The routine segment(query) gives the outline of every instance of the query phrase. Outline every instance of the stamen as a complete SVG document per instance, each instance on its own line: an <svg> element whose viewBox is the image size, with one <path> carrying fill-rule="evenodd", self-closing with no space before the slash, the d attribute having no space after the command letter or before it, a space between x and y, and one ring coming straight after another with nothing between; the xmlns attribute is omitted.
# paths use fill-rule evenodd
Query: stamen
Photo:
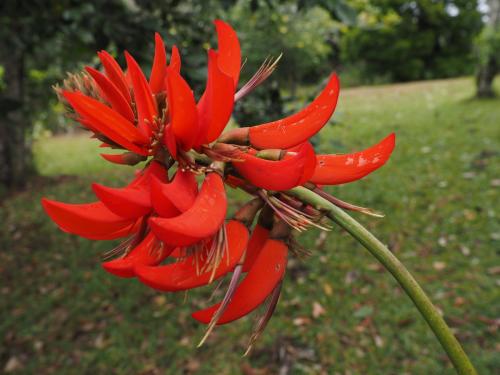
<svg viewBox="0 0 500 375"><path fill-rule="evenodd" d="M154 256L158 259L161 257L165 249L165 243L155 238L151 247L149 250L149 255Z"/></svg>
<svg viewBox="0 0 500 375"><path fill-rule="evenodd" d="M220 318L226 309L234 294L240 278L243 268L243 264L238 264L235 268L229 284L228 289L219 307L213 316L209 324L206 332L204 336L198 345L200 348L209 336L212 331Z"/></svg>
<svg viewBox="0 0 500 375"><path fill-rule="evenodd" d="M247 349L243 355L244 357L248 355L251 351L255 343L265 329L274 312L278 302L280 296L282 285L282 281L280 281L273 291L269 299L268 300L267 307L264 313L260 318L257 323L250 338L249 343Z"/></svg>
<svg viewBox="0 0 500 375"><path fill-rule="evenodd" d="M242 162L245 161L237 156L242 152L246 152L248 150L248 146L243 146L231 145L223 143L217 143L211 147L205 146L207 145L202 146L202 152L210 158L215 161L230 162Z"/></svg>
<svg viewBox="0 0 500 375"><path fill-rule="evenodd" d="M143 240L147 233L148 229L148 224L147 224L149 216L144 216L146 217L142 218L141 225L138 232L130 237L120 244L114 248L102 254L101 257L102 261L107 261L113 258L118 257L124 257L137 245Z"/></svg>
<svg viewBox="0 0 500 375"><path fill-rule="evenodd" d="M259 85L265 81L273 72L276 68L278 63L282 56L282 52L275 60L271 57L266 58L262 64L259 68L246 84L235 94L234 100L237 101L241 99L247 95L255 89Z"/></svg>
<svg viewBox="0 0 500 375"><path fill-rule="evenodd" d="M101 257L102 261L108 261L114 258L123 257L125 257L129 252L132 247L132 245L135 241L138 236L137 237L137 234L130 237L120 244L114 248L102 254Z"/></svg>
<svg viewBox="0 0 500 375"><path fill-rule="evenodd" d="M216 234L213 238L211 247L209 251L205 262L201 269L201 273L211 272L209 283L211 283L214 279L218 268L225 254L226 256L226 261L229 262L229 258L228 254L229 250L225 225L223 225Z"/></svg>
<svg viewBox="0 0 500 375"><path fill-rule="evenodd" d="M339 207L344 209L358 212L374 217L381 218L386 217L384 213L377 211L373 209L359 206L343 201L340 199L333 196L321 189L316 187L312 190L330 202Z"/></svg>
<svg viewBox="0 0 500 375"><path fill-rule="evenodd" d="M276 196L269 195L264 191L262 190L257 193L274 211L280 218L297 231L301 232L305 230L310 226L313 226L319 229L327 231L331 230L331 228L326 226L320 225L317 218L304 212L303 211L291 206Z"/></svg>

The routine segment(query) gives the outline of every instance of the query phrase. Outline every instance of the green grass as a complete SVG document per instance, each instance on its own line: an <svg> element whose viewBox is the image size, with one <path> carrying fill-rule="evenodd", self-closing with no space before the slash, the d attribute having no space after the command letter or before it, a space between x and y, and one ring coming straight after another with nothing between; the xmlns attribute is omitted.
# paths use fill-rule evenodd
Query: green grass
<svg viewBox="0 0 500 375"><path fill-rule="evenodd" d="M40 140L35 148L39 170L49 178L39 179L26 191L13 195L0 206L2 221L0 232L1 317L0 326L0 372L7 361L15 358L21 363L20 374L180 374L274 374L289 367L289 374L453 374L453 370L426 324L395 282L360 245L336 227L322 242L317 231L310 231L299 239L314 254L304 261L291 259L279 307L255 350L248 358L242 358L254 319L248 318L217 329L202 349L195 348L205 329L189 317L189 312L204 305L208 291L192 292L188 296L157 293L132 280L112 278L99 267L99 254L112 244L88 241L60 232L44 215L38 201L43 195L72 203L93 200L89 183L94 180L119 185L132 173L130 168L115 169L98 159L96 143L82 137L59 137ZM473 87L471 78L344 90L332 126L328 126L316 140L322 152L344 152L366 148L394 130L397 134L397 147L391 161L381 170L359 182L331 189L341 199L385 211L384 220L355 215L389 246L417 278L449 322L481 374L493 374L500 366L498 339L498 254L500 231L498 207L500 136L500 100L472 101ZM312 316L314 303L323 306L324 314ZM232 202L241 198L232 194Z"/></svg>

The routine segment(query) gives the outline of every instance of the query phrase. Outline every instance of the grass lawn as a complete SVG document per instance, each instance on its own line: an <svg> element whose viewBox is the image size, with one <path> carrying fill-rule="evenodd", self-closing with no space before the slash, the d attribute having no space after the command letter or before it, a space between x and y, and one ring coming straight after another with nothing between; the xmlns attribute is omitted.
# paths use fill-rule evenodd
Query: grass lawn
<svg viewBox="0 0 500 375"><path fill-rule="evenodd" d="M0 205L0 313L0 372L10 366L23 374L245 374L454 374L445 354L413 305L396 283L361 246L336 227L326 237L313 230L300 237L300 242L314 254L305 260L291 259L278 309L252 355L242 358L254 319L249 318L218 328L201 350L195 348L205 329L190 318L190 312L205 305L209 290L175 294L160 294L132 280L118 279L104 272L99 265L99 254L114 244L88 241L59 231L43 213L38 200L43 196L70 202L93 201L89 182L97 181L118 186L131 177L131 168L115 168L99 158L97 144L81 136L41 139L35 146L37 166L44 177L37 179L29 189L11 196ZM343 90L333 122L316 139L320 152L345 152L366 148L394 130L397 134L397 146L391 161L381 170L359 182L331 190L342 199L386 212L384 219L354 215L388 245L418 279L452 327L481 374L493 374L500 366L498 327L500 272L498 253L500 242L499 208L500 168L500 100L473 101L473 79L460 79ZM232 204L237 205L242 195L230 193Z"/></svg>

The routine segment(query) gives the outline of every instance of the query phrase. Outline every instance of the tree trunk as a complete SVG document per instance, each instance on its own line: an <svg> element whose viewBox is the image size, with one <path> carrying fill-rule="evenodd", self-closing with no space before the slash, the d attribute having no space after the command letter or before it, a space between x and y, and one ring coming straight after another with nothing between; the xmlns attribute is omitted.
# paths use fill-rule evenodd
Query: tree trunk
<svg viewBox="0 0 500 375"><path fill-rule="evenodd" d="M489 55L485 64L480 66L476 76L477 92L477 97L482 98L493 97L495 94L493 88L493 81L500 68L499 63L494 55ZM488 14L488 20L486 26L494 30L499 30L500 26L500 0L488 0L487 3L489 9ZM493 51L491 53L495 54L499 51Z"/></svg>
<svg viewBox="0 0 500 375"><path fill-rule="evenodd" d="M495 60L491 57L486 64L480 67L476 77L477 89L477 97L481 98L485 98L494 97L495 95L493 88L493 82L498 69L497 68Z"/></svg>
<svg viewBox="0 0 500 375"><path fill-rule="evenodd" d="M10 48L6 43L0 43L0 65L4 68L3 81L3 87L0 92L0 192L10 191L24 186L29 176L34 172L31 148L27 141L27 135L31 125L24 107L24 92L23 88L24 80L24 60L22 51Z"/></svg>

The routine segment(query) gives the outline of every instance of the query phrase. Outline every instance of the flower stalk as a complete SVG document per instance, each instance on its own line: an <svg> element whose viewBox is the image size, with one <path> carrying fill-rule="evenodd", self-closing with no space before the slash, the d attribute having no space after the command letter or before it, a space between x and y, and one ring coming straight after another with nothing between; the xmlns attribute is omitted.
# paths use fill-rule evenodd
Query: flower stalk
<svg viewBox="0 0 500 375"><path fill-rule="evenodd" d="M458 374L463 375L478 374L458 341L434 305L419 284L406 268L387 247L363 226L343 210L312 191L302 187L296 187L286 192L313 206L313 207L326 213L326 216L343 228L369 251L393 276L411 299L434 333L453 364Z"/></svg>

